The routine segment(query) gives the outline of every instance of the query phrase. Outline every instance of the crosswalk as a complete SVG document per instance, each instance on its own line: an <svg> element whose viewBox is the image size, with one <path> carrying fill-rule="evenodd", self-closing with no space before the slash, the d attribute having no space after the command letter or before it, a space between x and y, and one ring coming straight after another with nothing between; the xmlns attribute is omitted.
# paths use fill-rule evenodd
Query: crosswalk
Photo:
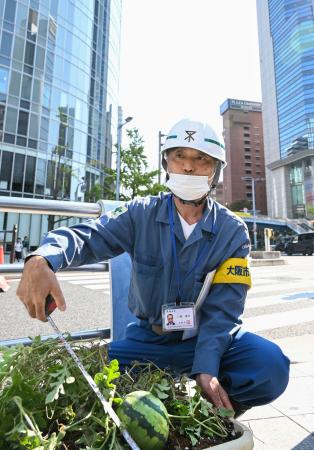
<svg viewBox="0 0 314 450"><path fill-rule="evenodd" d="M248 294L243 322L246 329L272 339L287 337L293 335L300 335L308 333L314 333L314 284L312 276L307 277L304 270L301 276L296 274L284 273L286 269L274 269L271 273L271 268L267 268L262 276L258 276ZM260 270L257 275L261 274Z"/></svg>
<svg viewBox="0 0 314 450"><path fill-rule="evenodd" d="M100 272L70 272L69 273L63 272L56 274L59 281L66 282L73 285L77 285L90 290L96 290L105 294L110 295L110 281L109 272L104 271Z"/></svg>
<svg viewBox="0 0 314 450"><path fill-rule="evenodd" d="M312 279L305 279L302 277L298 279L289 276L278 277L278 273L271 273L271 272L264 277L257 277L253 286L248 295L243 322L246 329L271 338L282 337L288 336L291 333L299 335L308 330L314 329L314 285ZM57 276L60 281L110 295L110 279L109 272L60 272Z"/></svg>
<svg viewBox="0 0 314 450"><path fill-rule="evenodd" d="M306 334L314 334L314 259L303 257L299 260L290 257L288 265L275 267L260 267L253 268L253 287L248 294L243 322L246 329L271 339L281 338ZM81 271L67 271L56 273L60 282L91 291L96 291L105 295L109 300L111 291L109 271Z"/></svg>

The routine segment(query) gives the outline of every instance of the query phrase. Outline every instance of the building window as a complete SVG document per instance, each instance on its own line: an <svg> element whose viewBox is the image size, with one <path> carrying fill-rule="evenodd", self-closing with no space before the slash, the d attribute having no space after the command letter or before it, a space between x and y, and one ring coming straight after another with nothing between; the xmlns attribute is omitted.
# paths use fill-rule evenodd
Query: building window
<svg viewBox="0 0 314 450"><path fill-rule="evenodd" d="M245 174L249 175L253 172L251 170L245 170Z"/></svg>
<svg viewBox="0 0 314 450"><path fill-rule="evenodd" d="M18 61L22 62L23 61L24 49L25 41L21 38L17 36L15 36L15 41L14 45L13 58Z"/></svg>
<svg viewBox="0 0 314 450"><path fill-rule="evenodd" d="M250 130L250 127L248 126L244 126L243 129L246 130Z"/></svg>
<svg viewBox="0 0 314 450"><path fill-rule="evenodd" d="M250 141L246 140L244 142L245 145L250 145Z"/></svg>
<svg viewBox="0 0 314 450"><path fill-rule="evenodd" d="M6 3L5 13L4 16L4 20L9 22L14 23L16 7L16 0L7 0Z"/></svg>
<svg viewBox="0 0 314 450"><path fill-rule="evenodd" d="M27 141L25 137L23 137L17 136L16 139L16 145L26 147L27 143Z"/></svg>
<svg viewBox="0 0 314 450"><path fill-rule="evenodd" d="M4 116L5 110L5 106L0 104L0 142L2 137L2 133L4 122Z"/></svg>
<svg viewBox="0 0 314 450"><path fill-rule="evenodd" d="M38 28L37 24L38 18L38 12L32 9L29 9L28 23L27 38L34 41L36 40Z"/></svg>
<svg viewBox="0 0 314 450"><path fill-rule="evenodd" d="M29 127L29 137L34 139L38 139L39 127L39 116L35 114L31 114L30 116Z"/></svg>
<svg viewBox="0 0 314 450"><path fill-rule="evenodd" d="M31 100L30 99L31 92L32 78L24 74L22 84L22 88L21 97L27 100Z"/></svg>
<svg viewBox="0 0 314 450"><path fill-rule="evenodd" d="M16 25L16 29L18 33L24 36L27 23L27 19L28 9L26 6L19 2L17 6L17 10L16 21L15 20Z"/></svg>
<svg viewBox="0 0 314 450"><path fill-rule="evenodd" d="M37 160L36 175L35 192L40 195L44 195L45 176L46 174L46 161L43 159L38 158Z"/></svg>
<svg viewBox="0 0 314 450"><path fill-rule="evenodd" d="M251 167L251 163L250 162L246 162L245 165L245 167Z"/></svg>
<svg viewBox="0 0 314 450"><path fill-rule="evenodd" d="M249 133L248 133L244 133L244 137L248 137L249 139L250 135Z"/></svg>
<svg viewBox="0 0 314 450"><path fill-rule="evenodd" d="M245 160L250 160L251 158L251 156L249 155L245 155Z"/></svg>
<svg viewBox="0 0 314 450"><path fill-rule="evenodd" d="M6 121L5 130L10 133L16 134L17 122L17 109L9 107L7 108Z"/></svg>
<svg viewBox="0 0 314 450"><path fill-rule="evenodd" d="M41 95L41 88L40 81L36 79L34 79L33 90L32 98L33 102L38 103L40 103Z"/></svg>
<svg viewBox="0 0 314 450"><path fill-rule="evenodd" d="M33 43L29 42L26 43L24 62L28 65L31 66L35 65L34 64L35 46Z"/></svg>
<svg viewBox="0 0 314 450"><path fill-rule="evenodd" d="M22 111L19 112L18 127L18 134L26 136L27 134L28 125L28 121L29 113Z"/></svg>
<svg viewBox="0 0 314 450"><path fill-rule="evenodd" d="M9 91L10 95L15 95L13 96L19 97L20 93L21 75L21 74L15 71L12 71L11 76L10 86Z"/></svg>
<svg viewBox="0 0 314 450"><path fill-rule="evenodd" d="M13 174L12 191L22 192L23 188L24 168L25 156L20 154L15 154L15 157Z"/></svg>
<svg viewBox="0 0 314 450"><path fill-rule="evenodd" d="M2 36L0 52L2 56L3 55L9 58L10 58L11 54L11 50L12 46L13 35L10 33L3 31Z"/></svg>
<svg viewBox="0 0 314 450"><path fill-rule="evenodd" d="M10 134L6 133L4 135L4 142L12 144L16 143L15 142L15 135Z"/></svg>
<svg viewBox="0 0 314 450"><path fill-rule="evenodd" d="M250 199L252 198L252 193L248 192L247 191L246 196L249 200Z"/></svg>
<svg viewBox="0 0 314 450"><path fill-rule="evenodd" d="M49 195L50 196L54 195L54 194L55 188L54 190L55 184L54 180L55 178L55 163L52 161L48 161L47 174L46 180L46 184L45 195Z"/></svg>
<svg viewBox="0 0 314 450"><path fill-rule="evenodd" d="M40 69L43 67L44 67L45 55L45 49L41 48L42 47L37 46L36 53L36 61L35 66Z"/></svg>
<svg viewBox="0 0 314 450"><path fill-rule="evenodd" d="M13 157L13 153L5 151L2 152L2 157L0 175L0 189L6 190L10 190L11 179L12 165Z"/></svg>
<svg viewBox="0 0 314 450"><path fill-rule="evenodd" d="M8 79L9 73L8 69L2 68L1 66L0 71L0 92L6 94L8 89Z"/></svg>
<svg viewBox="0 0 314 450"><path fill-rule="evenodd" d="M26 165L25 178L24 191L29 193L33 193L34 188L35 174L35 168L36 158L31 156L27 156L27 161Z"/></svg>
<svg viewBox="0 0 314 450"><path fill-rule="evenodd" d="M35 149L37 149L38 145L38 141L33 139L28 139L28 147Z"/></svg>

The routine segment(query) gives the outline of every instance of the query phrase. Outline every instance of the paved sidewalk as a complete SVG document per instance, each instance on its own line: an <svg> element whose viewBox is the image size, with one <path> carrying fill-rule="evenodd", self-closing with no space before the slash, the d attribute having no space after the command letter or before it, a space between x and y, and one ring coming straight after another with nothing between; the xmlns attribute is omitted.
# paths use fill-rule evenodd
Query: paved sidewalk
<svg viewBox="0 0 314 450"><path fill-rule="evenodd" d="M290 337L274 340L280 345L284 352L292 361L289 384L284 394L270 405L254 408L246 413L241 417L241 421L253 430L254 438L254 450L314 450L314 334L309 334L305 335Z"/></svg>

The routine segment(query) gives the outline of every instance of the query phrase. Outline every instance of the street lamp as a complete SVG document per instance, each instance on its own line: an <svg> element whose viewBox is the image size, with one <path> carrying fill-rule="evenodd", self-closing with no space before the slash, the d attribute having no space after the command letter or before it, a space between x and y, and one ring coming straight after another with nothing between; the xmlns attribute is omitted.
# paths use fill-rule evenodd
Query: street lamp
<svg viewBox="0 0 314 450"><path fill-rule="evenodd" d="M85 179L86 178L82 177L80 182L78 184L76 188L75 195L75 201L82 201L82 196L80 195L79 197L79 190L81 195L82 194L85 192L86 192L87 185L86 184Z"/></svg>
<svg viewBox="0 0 314 450"><path fill-rule="evenodd" d="M123 123L118 124L117 131L117 149L116 170L117 170L116 177L116 198L117 202L119 200L120 192L120 156L121 152L122 132L122 128L126 123L130 122L133 118L133 117L128 116Z"/></svg>
<svg viewBox="0 0 314 450"><path fill-rule="evenodd" d="M257 248L257 233L256 214L256 209L255 190L255 182L258 181L263 181L266 179L264 178L256 178L249 176L245 177L241 177L242 180L249 181L251 182L252 192L252 202L253 222L253 236L254 250L258 249Z"/></svg>
<svg viewBox="0 0 314 450"><path fill-rule="evenodd" d="M158 144L159 142L158 149L158 182L160 185L161 177L161 162L162 158L161 153L161 149L163 144L162 143L162 137L166 137L167 135L164 134L160 131L159 130L158 137Z"/></svg>

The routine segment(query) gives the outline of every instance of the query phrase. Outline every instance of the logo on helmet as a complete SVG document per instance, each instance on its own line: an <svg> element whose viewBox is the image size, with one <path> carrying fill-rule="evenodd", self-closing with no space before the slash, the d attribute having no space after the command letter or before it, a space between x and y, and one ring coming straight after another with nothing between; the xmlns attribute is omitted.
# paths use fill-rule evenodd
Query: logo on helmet
<svg viewBox="0 0 314 450"><path fill-rule="evenodd" d="M189 142L194 141L194 139L193 135L196 134L196 131L189 131L185 130L185 131L187 134L187 135L184 140L187 140Z"/></svg>

